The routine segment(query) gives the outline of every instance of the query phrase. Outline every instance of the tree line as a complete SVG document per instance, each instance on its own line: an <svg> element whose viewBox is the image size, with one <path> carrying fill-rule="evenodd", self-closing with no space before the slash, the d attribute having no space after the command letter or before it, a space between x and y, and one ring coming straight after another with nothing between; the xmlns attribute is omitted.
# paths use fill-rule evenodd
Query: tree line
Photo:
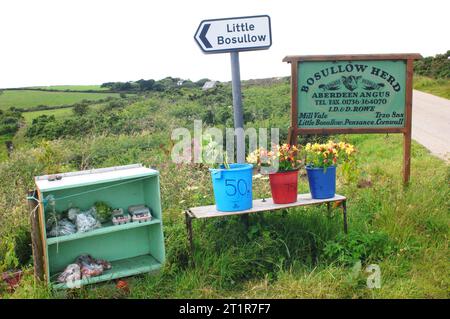
<svg viewBox="0 0 450 319"><path fill-rule="evenodd" d="M433 57L432 56L423 58L423 59L414 62L414 72L419 75L425 76L437 79L450 79L450 49L446 53L442 54L438 54Z"/></svg>
<svg viewBox="0 0 450 319"><path fill-rule="evenodd" d="M209 79L205 78L194 82L190 80L184 80L180 78L172 77L167 77L160 80L149 79L147 80L141 79L137 81L119 82L107 82L102 84L101 87L110 89L112 91L140 92L149 91L154 91L161 92L176 88L186 87L184 88L202 87Z"/></svg>

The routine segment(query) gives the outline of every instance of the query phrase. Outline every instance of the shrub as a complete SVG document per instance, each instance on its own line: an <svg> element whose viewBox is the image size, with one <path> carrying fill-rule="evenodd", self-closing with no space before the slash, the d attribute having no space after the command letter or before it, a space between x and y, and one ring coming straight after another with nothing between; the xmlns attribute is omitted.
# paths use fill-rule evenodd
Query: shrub
<svg viewBox="0 0 450 319"><path fill-rule="evenodd" d="M0 114L0 134L13 134L17 132L20 126L20 122L23 118L21 112L15 109L11 109L13 110L2 111Z"/></svg>
<svg viewBox="0 0 450 319"><path fill-rule="evenodd" d="M105 106L106 111L107 110L110 110L122 108L125 106L126 102L122 100L114 100L110 102Z"/></svg>
<svg viewBox="0 0 450 319"><path fill-rule="evenodd" d="M396 245L385 233L379 232L364 233L360 232L352 232L347 235L341 234L334 240L327 242L323 250L324 255L329 261L350 266L356 262L361 260L361 263L378 262L384 258L394 253L397 249Z"/></svg>
<svg viewBox="0 0 450 319"><path fill-rule="evenodd" d="M86 114L88 111L88 105L84 104L75 104L73 108L73 112L78 116L82 116Z"/></svg>
<svg viewBox="0 0 450 319"><path fill-rule="evenodd" d="M430 77L440 79L438 78L446 79L450 79L450 59L449 61L450 53L450 49L446 53L442 54L438 54L433 57L427 57L420 60L414 62L414 71L416 74Z"/></svg>

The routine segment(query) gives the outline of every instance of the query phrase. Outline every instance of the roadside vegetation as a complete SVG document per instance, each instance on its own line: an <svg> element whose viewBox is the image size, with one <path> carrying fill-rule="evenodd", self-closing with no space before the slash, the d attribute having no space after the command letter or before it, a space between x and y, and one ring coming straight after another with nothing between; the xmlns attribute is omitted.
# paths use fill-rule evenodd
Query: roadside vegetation
<svg viewBox="0 0 450 319"><path fill-rule="evenodd" d="M426 57L415 62L414 67L415 76L413 85L415 89L445 98L450 99L450 50L443 54L439 54L434 57Z"/></svg>
<svg viewBox="0 0 450 319"><path fill-rule="evenodd" d="M449 206L449 167L415 142L412 146L411 185L402 187L402 137L398 135L345 135L330 137L350 142L358 148L358 166L352 175L344 178L338 173L337 192L348 196L349 234L343 235L341 210L337 207L329 217L325 206L300 208L251 216L248 231L239 218L229 217L194 223L195 242L194 267L189 257L183 208L214 203L208 167L197 164L175 164L168 160L173 143L170 139L172 128L183 127L193 130L193 119L201 119L205 126L232 127L231 87L227 84L219 84L215 89L203 91L198 84L191 87L174 85L176 78L172 78L170 86L161 91L151 89L107 101L64 109L65 115L50 110L32 117L19 118L14 137L14 152L0 164L0 270L23 269L24 276L18 288L13 293L0 283L0 295L4 298L121 298L125 297L140 298L223 298L449 298L450 270L448 266ZM162 272L127 278L131 292L116 289L114 282L95 285L72 291L53 291L33 279L29 229L29 212L25 199L27 190L34 188L32 176L68 171L128 164L142 163L160 170L167 262ZM286 140L289 121L290 97L289 78L269 83L248 82L243 87L244 116L247 127L263 128L280 127L280 140ZM367 289L365 267L376 263L381 269L381 289ZM254 198L270 197L269 181L263 177L254 179ZM305 172L300 171L299 192L308 192ZM304 136L300 142L321 140L318 136Z"/></svg>
<svg viewBox="0 0 450 319"><path fill-rule="evenodd" d="M428 77L422 76L415 76L413 80L413 85L414 89L428 93L445 98L450 99L450 78L444 79L445 78L440 79L436 79Z"/></svg>

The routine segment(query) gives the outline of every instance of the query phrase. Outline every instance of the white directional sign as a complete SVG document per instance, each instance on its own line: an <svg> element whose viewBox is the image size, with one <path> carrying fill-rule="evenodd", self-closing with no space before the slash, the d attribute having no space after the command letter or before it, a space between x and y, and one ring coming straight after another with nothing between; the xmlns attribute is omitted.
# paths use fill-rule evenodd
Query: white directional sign
<svg viewBox="0 0 450 319"><path fill-rule="evenodd" d="M267 49L272 45L270 17L265 14L260 16L255 16L232 18L204 20L200 24L194 37L203 52L208 53L216 53L253 50Z"/></svg>

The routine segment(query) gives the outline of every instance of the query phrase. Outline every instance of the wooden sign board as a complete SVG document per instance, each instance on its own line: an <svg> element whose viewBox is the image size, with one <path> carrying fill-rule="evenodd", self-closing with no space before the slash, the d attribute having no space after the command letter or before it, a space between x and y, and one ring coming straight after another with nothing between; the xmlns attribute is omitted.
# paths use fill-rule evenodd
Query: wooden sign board
<svg viewBox="0 0 450 319"><path fill-rule="evenodd" d="M302 134L378 133L404 133L404 183L409 182L410 168L411 125L413 61L421 58L421 54L377 54L375 55L335 55L313 56L287 56L282 60L291 64L291 123L289 131L289 143L297 144L297 135Z"/></svg>

